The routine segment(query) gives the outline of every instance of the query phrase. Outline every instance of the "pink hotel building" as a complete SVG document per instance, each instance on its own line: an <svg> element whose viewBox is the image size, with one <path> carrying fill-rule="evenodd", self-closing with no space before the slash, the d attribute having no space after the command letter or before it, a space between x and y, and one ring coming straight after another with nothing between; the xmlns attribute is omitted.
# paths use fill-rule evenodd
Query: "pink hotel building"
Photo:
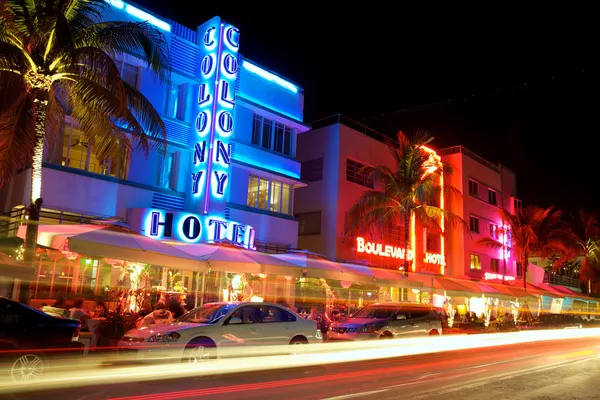
<svg viewBox="0 0 600 400"><path fill-rule="evenodd" d="M377 187L361 173L362 166L386 164L393 168L393 160L381 134L343 116L337 115L313 124L313 129L298 136L297 157L301 163L301 180L308 182L308 186L295 190L294 210L299 223L298 247L320 254L331 260L365 264L371 266L398 270L402 266L404 257L408 257L412 272L441 274L450 277L479 279L484 280L513 279L518 275L516 259L508 247L503 251L492 251L475 244L481 235L489 235L503 242L505 234L498 210L500 206L512 212L521 205L516 196L516 178L514 173L505 167L493 164L460 146L437 151L443 162L453 165L453 173L443 179L459 190L462 196L456 197L445 196L439 203L458 215L469 225L470 230L448 230L444 236L430 234L416 222L411 221L411 249L404 249L404 226L399 226L391 231L373 235L368 233L355 237L343 237L343 225L346 212L364 191Z"/></svg>

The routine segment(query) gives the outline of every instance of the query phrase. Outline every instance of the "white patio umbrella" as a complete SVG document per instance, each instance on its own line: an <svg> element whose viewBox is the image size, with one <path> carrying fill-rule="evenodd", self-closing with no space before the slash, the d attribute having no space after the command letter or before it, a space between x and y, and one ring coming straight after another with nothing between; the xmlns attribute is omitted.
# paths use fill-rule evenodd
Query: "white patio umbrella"
<svg viewBox="0 0 600 400"><path fill-rule="evenodd" d="M302 277L302 271L300 267L295 264L280 259L268 254L246 249L241 247L226 243L212 244L183 244L179 243L173 246L173 247L193 257L198 260L206 263L206 267L214 271L223 271L245 273L282 275L287 276L298 277Z"/></svg>

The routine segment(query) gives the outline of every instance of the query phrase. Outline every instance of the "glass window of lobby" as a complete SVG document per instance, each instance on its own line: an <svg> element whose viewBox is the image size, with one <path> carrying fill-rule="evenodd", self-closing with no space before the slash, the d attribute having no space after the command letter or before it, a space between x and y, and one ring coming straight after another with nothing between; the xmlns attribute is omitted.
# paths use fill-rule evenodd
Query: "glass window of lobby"
<svg viewBox="0 0 600 400"><path fill-rule="evenodd" d="M291 208L292 190L291 185L280 181L254 176L249 176L247 204L250 207L262 209L284 214L291 214Z"/></svg>

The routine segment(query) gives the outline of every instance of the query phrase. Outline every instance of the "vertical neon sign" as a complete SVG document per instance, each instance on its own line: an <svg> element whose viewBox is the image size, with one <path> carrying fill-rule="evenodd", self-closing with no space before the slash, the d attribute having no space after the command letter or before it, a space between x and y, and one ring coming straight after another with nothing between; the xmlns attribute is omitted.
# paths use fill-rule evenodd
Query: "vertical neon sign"
<svg viewBox="0 0 600 400"><path fill-rule="evenodd" d="M198 89L198 112L195 122L196 140L193 145L191 184L191 197L203 214L207 214L211 211L219 211L224 205L229 182L231 154L231 145L230 141L234 125L234 86L239 67L238 57L239 45L239 30L230 24L222 23L217 16L199 28L199 35L201 43L201 56L200 69L201 83Z"/></svg>

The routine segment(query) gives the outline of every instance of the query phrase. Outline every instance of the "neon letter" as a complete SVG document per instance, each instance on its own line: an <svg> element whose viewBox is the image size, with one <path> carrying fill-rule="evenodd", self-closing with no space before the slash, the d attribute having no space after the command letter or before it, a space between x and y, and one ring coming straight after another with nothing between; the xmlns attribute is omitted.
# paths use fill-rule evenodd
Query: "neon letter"
<svg viewBox="0 0 600 400"><path fill-rule="evenodd" d="M208 84L204 83L199 86L198 97L198 104L201 106L209 102L210 102L211 96L209 92Z"/></svg>
<svg viewBox="0 0 600 400"><path fill-rule="evenodd" d="M183 222L181 226L181 234L189 240L195 240L200 236L201 232L201 224L199 219L195 216L188 216Z"/></svg>
<svg viewBox="0 0 600 400"><path fill-rule="evenodd" d="M192 194L198 194L199 190L199 183L201 178L204 171L199 171L195 173L192 173Z"/></svg>
<svg viewBox="0 0 600 400"><path fill-rule="evenodd" d="M230 98L230 96L229 83L223 79L222 83L221 88L222 86L221 95L221 100L226 103L232 105L236 104L235 103L233 97Z"/></svg>
<svg viewBox="0 0 600 400"><path fill-rule="evenodd" d="M213 225L214 224L213 241L216 241L221 240L221 236L222 228L228 229L227 228L227 222L213 219L209 219L209 226Z"/></svg>
<svg viewBox="0 0 600 400"><path fill-rule="evenodd" d="M171 213L165 213L165 221L160 223L160 212L152 212L151 214L149 234L151 236L159 236L159 227L162 226L164 227L163 236L166 237L170 237L172 232L172 228L173 214Z"/></svg>
<svg viewBox="0 0 600 400"><path fill-rule="evenodd" d="M225 111L223 111L219 116L219 125L221 129L224 133L228 133L232 131L233 127L233 117L229 112Z"/></svg>
<svg viewBox="0 0 600 400"><path fill-rule="evenodd" d="M232 238L232 242L239 244L244 245L245 240L246 226L238 224L234 224L233 227Z"/></svg>
<svg viewBox="0 0 600 400"><path fill-rule="evenodd" d="M231 146L231 144L224 144L221 140L217 140L217 144L216 159L217 162L220 162L220 158L222 157L224 163L228 165L230 164Z"/></svg>
<svg viewBox="0 0 600 400"><path fill-rule="evenodd" d="M357 250L355 250L359 253L363 253L365 251L365 247L364 246L365 242L364 238L360 237L357 237Z"/></svg>
<svg viewBox="0 0 600 400"><path fill-rule="evenodd" d="M223 172L219 173L219 171L214 171L215 177L217 181L217 189L216 187L217 194L221 195L225 194L224 193L226 182L228 177L226 173Z"/></svg>
<svg viewBox="0 0 600 400"><path fill-rule="evenodd" d="M205 161L206 140L198 143L197 142L194 146L193 164L196 165Z"/></svg>
<svg viewBox="0 0 600 400"><path fill-rule="evenodd" d="M213 25L213 27L209 27L205 33L204 38L204 44L206 47L210 47L214 45L215 44L214 35L216 29Z"/></svg>

